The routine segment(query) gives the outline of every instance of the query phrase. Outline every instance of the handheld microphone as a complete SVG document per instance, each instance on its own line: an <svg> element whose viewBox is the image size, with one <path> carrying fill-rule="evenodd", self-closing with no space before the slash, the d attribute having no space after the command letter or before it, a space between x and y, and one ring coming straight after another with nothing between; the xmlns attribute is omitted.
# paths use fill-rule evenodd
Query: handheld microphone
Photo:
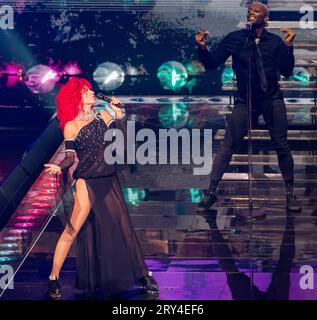
<svg viewBox="0 0 317 320"><path fill-rule="evenodd" d="M96 95L96 99L97 98L100 100L102 100L108 103L112 102L111 101L111 98L108 97L102 93L97 93ZM122 106L122 104L117 104L114 106L121 108Z"/></svg>

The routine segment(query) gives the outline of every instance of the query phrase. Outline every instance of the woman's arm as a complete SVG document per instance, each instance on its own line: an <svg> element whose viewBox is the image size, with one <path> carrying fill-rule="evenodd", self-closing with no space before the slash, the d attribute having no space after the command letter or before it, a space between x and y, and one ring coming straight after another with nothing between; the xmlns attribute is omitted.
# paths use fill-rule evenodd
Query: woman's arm
<svg viewBox="0 0 317 320"><path fill-rule="evenodd" d="M55 164L45 164L44 167L46 168L45 171L51 174L61 174L62 170L66 170L68 169L74 164L75 160L75 147L76 127L72 122L68 122L65 126L64 130L65 148L65 157L62 162L57 165Z"/></svg>

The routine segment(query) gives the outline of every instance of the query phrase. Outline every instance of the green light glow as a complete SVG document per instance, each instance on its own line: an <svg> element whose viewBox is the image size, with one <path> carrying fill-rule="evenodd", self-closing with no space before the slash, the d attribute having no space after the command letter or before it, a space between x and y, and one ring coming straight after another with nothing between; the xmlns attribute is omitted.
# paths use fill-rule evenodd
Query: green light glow
<svg viewBox="0 0 317 320"><path fill-rule="evenodd" d="M301 82L304 83L309 82L311 77L310 75L306 69L302 67L295 67L293 71L293 75L292 75L290 80L295 81Z"/></svg>
<svg viewBox="0 0 317 320"><path fill-rule="evenodd" d="M123 191L124 198L126 202L134 206L139 206L140 204L144 199L146 194L144 189L134 188L124 188Z"/></svg>
<svg viewBox="0 0 317 320"><path fill-rule="evenodd" d="M233 70L231 66L229 67L225 67L222 74L222 84L226 84L225 83L233 81L235 78L235 72L234 74Z"/></svg>
<svg viewBox="0 0 317 320"><path fill-rule="evenodd" d="M6 262L15 260L18 258L14 257L0 257L0 264L2 262Z"/></svg>
<svg viewBox="0 0 317 320"><path fill-rule="evenodd" d="M188 106L186 104L180 103L173 103L171 104L165 105L161 107L158 116L159 114L159 120L162 125L166 128L180 128L185 127L187 123L189 118Z"/></svg>
<svg viewBox="0 0 317 320"><path fill-rule="evenodd" d="M200 202L203 197L203 192L199 189L191 189L189 190L190 194L191 200L192 203L196 203Z"/></svg>
<svg viewBox="0 0 317 320"><path fill-rule="evenodd" d="M188 74L186 68L180 63L176 61L169 61L160 66L157 72L157 76L164 88L165 89L173 90L176 91L185 86L188 78Z"/></svg>

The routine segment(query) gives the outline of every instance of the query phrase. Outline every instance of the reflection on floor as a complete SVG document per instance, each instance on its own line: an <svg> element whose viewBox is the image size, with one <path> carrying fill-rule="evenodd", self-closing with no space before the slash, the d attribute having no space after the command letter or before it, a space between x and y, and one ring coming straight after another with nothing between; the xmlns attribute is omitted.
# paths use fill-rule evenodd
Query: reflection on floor
<svg viewBox="0 0 317 320"><path fill-rule="evenodd" d="M254 164L253 185L254 214L258 219L248 220L248 193L246 145L243 146L239 155L235 155L229 169L219 187L219 199L212 210L203 214L197 214L195 208L208 184L208 176L193 176L193 163L186 165L136 165L131 167L131 172L126 180L122 181L125 198L148 265L159 285L161 293L159 299L222 299L317 299L317 280L312 275L313 289L304 289L308 282L303 277L303 266L308 266L317 271L317 173L315 161L316 146L310 138L312 133L311 119L307 118L307 127L301 128L301 134L291 135L290 143L295 159L296 192L303 207L301 213L290 213L286 211L283 184L269 138L264 134L260 139L254 138ZM214 132L213 151L215 155L223 136L222 131L227 121L222 109L216 103L211 105L191 105L184 114L184 107L160 105L130 106L127 110L128 118L137 121L137 128L149 127L155 130L163 127L212 128ZM55 217L51 221L16 276L13 290L6 290L2 299L46 299L45 294L48 274L51 266L53 251L61 229L60 221ZM73 247L60 277L63 288L63 300L102 298L98 296L87 295L75 289L75 252ZM2 242L0 256L10 258L31 243L39 230L24 231L11 236L20 238L17 249L12 247L14 243ZM18 213L22 226L9 226L7 230L26 230L31 214L24 209ZM143 295L139 289L121 295L121 299L154 299ZM36 202L49 200L49 195L33 193L29 197L43 197Z"/></svg>

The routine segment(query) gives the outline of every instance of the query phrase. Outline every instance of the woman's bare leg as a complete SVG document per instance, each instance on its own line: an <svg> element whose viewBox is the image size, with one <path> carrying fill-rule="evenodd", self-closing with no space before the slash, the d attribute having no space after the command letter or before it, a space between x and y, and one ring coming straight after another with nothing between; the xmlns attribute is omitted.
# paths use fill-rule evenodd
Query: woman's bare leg
<svg viewBox="0 0 317 320"><path fill-rule="evenodd" d="M77 235L87 218L91 208L91 204L89 199L87 187L85 181L82 179L78 179L76 183L76 190L74 200L74 206L70 221L74 229L74 232L71 232L67 226L63 232L58 241L55 251L52 270L50 276L51 277L55 276L58 280L60 271L69 251L72 244Z"/></svg>

